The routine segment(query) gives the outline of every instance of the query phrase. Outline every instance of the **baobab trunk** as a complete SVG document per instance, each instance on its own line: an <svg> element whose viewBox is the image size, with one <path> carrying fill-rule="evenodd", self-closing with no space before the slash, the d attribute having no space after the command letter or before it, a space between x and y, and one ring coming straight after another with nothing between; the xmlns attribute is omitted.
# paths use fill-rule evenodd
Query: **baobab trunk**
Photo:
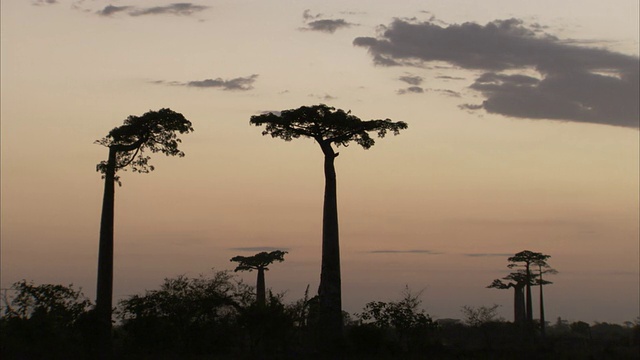
<svg viewBox="0 0 640 360"><path fill-rule="evenodd" d="M543 283L542 274L542 270L540 267L540 317L541 335L544 339L545 335L545 325L546 327L545 320L544 308L543 295Z"/></svg>
<svg viewBox="0 0 640 360"><path fill-rule="evenodd" d="M102 209L99 245L96 305L95 309L99 328L98 331L99 350L103 358L108 358L111 351L111 330L113 271L114 229L114 207L116 150L110 147L107 168L105 174L105 182Z"/></svg>
<svg viewBox="0 0 640 360"><path fill-rule="evenodd" d="M527 262L526 269L526 318L529 325L533 325L533 310L531 288L531 274L529 265Z"/></svg>
<svg viewBox="0 0 640 360"><path fill-rule="evenodd" d="M526 318L525 307L524 286L520 286L516 285L514 288L514 323L518 323L520 324L525 322Z"/></svg>
<svg viewBox="0 0 640 360"><path fill-rule="evenodd" d="M258 270L256 290L257 302L258 306L263 307L265 306L266 302L266 292L265 279L264 268L259 268Z"/></svg>
<svg viewBox="0 0 640 360"><path fill-rule="evenodd" d="M320 143L324 156L325 187L323 213L322 250L322 263L321 276L318 294L320 303L320 329L324 342L323 346L335 347L339 342L343 331L341 297L341 285L339 239L337 205L337 188L334 161L338 154L333 151L330 143Z"/></svg>

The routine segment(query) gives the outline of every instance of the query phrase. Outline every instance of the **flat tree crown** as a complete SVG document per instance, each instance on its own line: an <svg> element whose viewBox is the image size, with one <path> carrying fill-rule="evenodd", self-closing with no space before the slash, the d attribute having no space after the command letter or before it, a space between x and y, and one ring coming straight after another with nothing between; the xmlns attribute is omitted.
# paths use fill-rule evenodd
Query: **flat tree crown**
<svg viewBox="0 0 640 360"><path fill-rule="evenodd" d="M111 130L106 136L94 143L108 147L116 152L116 158L114 166L115 171L130 166L134 172L147 173L155 169L148 162L151 157L143 155L146 150L155 153L161 152L168 156L176 156L183 157L184 153L177 147L181 141L177 134L185 134L193 131L192 124L181 114L166 108L155 111L150 111L140 116L130 116L125 119L122 125ZM102 161L97 166L97 171L105 175L109 161Z"/></svg>
<svg viewBox="0 0 640 360"><path fill-rule="evenodd" d="M277 261L280 262L284 261L284 255L289 252L277 250L268 253L266 252L261 252L255 255L246 257L244 256L237 256L233 257L230 261L239 263L234 271L241 271L264 270L268 270L267 266Z"/></svg>
<svg viewBox="0 0 640 360"><path fill-rule="evenodd" d="M400 130L408 128L405 122L394 122L389 119L364 121L346 111L321 104L312 106L303 106L297 109L283 110L278 114L271 112L252 116L249 123L256 126L266 126L261 134L281 138L288 142L295 138L304 137L313 138L321 144L336 144L336 146L346 146L353 141L367 150L376 143L369 133L374 131L380 139L390 132L397 136Z"/></svg>

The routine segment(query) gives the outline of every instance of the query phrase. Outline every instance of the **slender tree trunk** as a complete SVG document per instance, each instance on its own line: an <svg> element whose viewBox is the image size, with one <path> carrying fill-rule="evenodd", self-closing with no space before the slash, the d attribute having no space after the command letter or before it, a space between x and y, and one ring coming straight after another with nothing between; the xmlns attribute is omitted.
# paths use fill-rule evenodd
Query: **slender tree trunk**
<svg viewBox="0 0 640 360"><path fill-rule="evenodd" d="M102 358L107 358L111 357L111 332L112 326L111 322L112 310L113 274L114 219L115 172L116 150L110 147L107 168L105 174L105 183L102 208L99 245L97 286L96 305L95 309L98 322L98 331L99 351Z"/></svg>
<svg viewBox="0 0 640 360"><path fill-rule="evenodd" d="M540 285L539 283L540 289L540 317L541 335L544 339L545 335L545 325L546 327L545 320L544 308L543 293L543 283L542 274L542 270L540 267Z"/></svg>
<svg viewBox="0 0 640 360"><path fill-rule="evenodd" d="M266 303L266 292L265 279L264 268L258 268L257 282L256 289L257 303L259 307L264 307Z"/></svg>
<svg viewBox="0 0 640 360"><path fill-rule="evenodd" d="M526 315L527 321L530 325L533 324L532 296L531 291L531 274L529 264L527 264L526 267Z"/></svg>
<svg viewBox="0 0 640 360"><path fill-rule="evenodd" d="M333 151L330 143L320 143L324 154L325 191L324 196L322 242L322 265L319 289L320 315L320 328L323 346L331 348L330 351L336 351L343 337L343 328L341 298L341 284L339 238L337 206L337 188L334 161L338 154Z"/></svg>
<svg viewBox="0 0 640 360"><path fill-rule="evenodd" d="M514 288L514 323L518 323L520 324L526 322L525 302L524 291L524 287L521 285L515 285Z"/></svg>

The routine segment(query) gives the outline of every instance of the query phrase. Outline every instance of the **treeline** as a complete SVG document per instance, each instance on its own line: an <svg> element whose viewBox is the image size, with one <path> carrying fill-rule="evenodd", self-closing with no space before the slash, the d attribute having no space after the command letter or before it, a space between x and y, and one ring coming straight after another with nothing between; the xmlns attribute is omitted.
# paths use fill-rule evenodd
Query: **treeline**
<svg viewBox="0 0 640 360"><path fill-rule="evenodd" d="M115 308L113 335L114 359L320 359L322 343L318 341L319 306L317 297L308 297L308 290L302 299L287 304L281 296L267 291L265 304L256 301L255 288L241 282L231 272L220 271L192 278L183 276L167 279L156 289L121 300ZM421 309L420 295L406 289L395 302L371 301L358 314L343 314L345 334L341 346L345 359L638 359L640 352L640 321L624 325L601 323L590 325L584 322L569 323L560 319L548 326L544 338L536 326L507 322L496 316L496 307L464 307L461 312L462 320L447 319L434 320ZM1 359L93 359L98 357L94 304L71 285L38 285L25 281L13 284L11 294L5 295L0 325Z"/></svg>

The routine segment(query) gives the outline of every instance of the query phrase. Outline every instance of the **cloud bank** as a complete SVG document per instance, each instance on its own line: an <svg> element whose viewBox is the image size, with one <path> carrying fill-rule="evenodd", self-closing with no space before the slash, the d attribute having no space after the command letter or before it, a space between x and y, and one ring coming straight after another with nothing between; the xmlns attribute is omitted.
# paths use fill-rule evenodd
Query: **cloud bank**
<svg viewBox="0 0 640 360"><path fill-rule="evenodd" d="M517 118L544 119L603 124L634 128L639 128L640 110L639 71L640 63L639 58L599 48L583 47L544 33L539 25L527 26L519 19L497 20L484 25L473 23L444 26L437 25L434 21L418 22L396 19L377 37L359 37L354 40L353 45L367 48L377 66L416 66L423 67L430 62L445 62L460 68L482 72L470 87L481 93L486 99L480 104L463 104L464 109L483 109L488 112Z"/></svg>

